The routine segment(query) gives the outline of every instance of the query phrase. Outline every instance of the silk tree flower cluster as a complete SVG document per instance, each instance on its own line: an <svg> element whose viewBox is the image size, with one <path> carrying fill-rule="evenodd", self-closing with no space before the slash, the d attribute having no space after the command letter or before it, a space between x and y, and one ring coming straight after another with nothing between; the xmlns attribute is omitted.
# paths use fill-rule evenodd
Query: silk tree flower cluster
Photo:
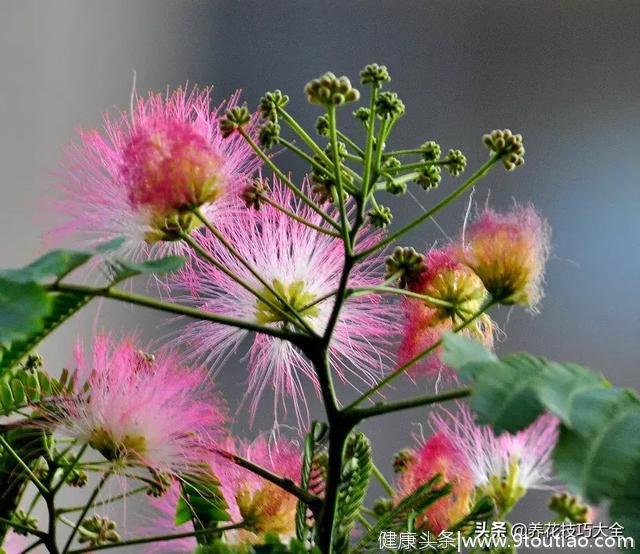
<svg viewBox="0 0 640 554"><path fill-rule="evenodd" d="M388 68L373 63L361 71L361 84L369 90L368 102L351 111L362 130L360 142L341 131L338 122L361 96L348 78L327 73L305 86L306 99L322 109L313 138L288 111L289 97L278 89L264 94L253 113L237 94L212 106L213 89L184 88L132 98L130 111L104 117L104 129L79 132L79 142L68 148L59 174L58 225L49 235L78 249L59 249L25 269L1 273L16 293L28 289L31 304L10 313L27 329L0 336L3 354L0 378L0 442L0 474L21 476L6 485L12 499L0 513L0 540L6 553L43 549L55 554L67 554L129 546L150 552L286 552L324 554L375 551L376 529L470 532L476 521L504 518L529 489L555 487L551 458L561 425L556 415L540 415L523 430L502 433L479 421L464 399L472 392L463 386L466 378L443 357L443 340L453 332L480 341L491 364L496 324L488 312L501 304L538 310L551 239L548 224L531 206L515 206L505 213L486 208L462 228L458 238L420 253L398 241L473 187L495 165L510 171L524 163L523 138L505 129L484 135L490 158L464 181L467 158L455 147L445 152L434 139L416 148L390 150L391 132L407 110L397 93L387 90ZM163 312L176 330L146 346L131 332L104 330L69 351L70 369L52 373L30 349L95 296ZM393 458L395 477L390 483L374 463L370 441L357 427L364 419L420 407L433 432ZM416 219L399 226L384 198L404 195L410 186L429 200L445 174L461 180ZM393 403L388 398L391 381L406 375L421 389L434 387L429 377L444 375L449 391ZM579 521L590 510L577 498L563 492L552 504L565 520ZM138 494L144 495L142 520L117 529L114 514ZM70 276L90 259L89 267L101 267L103 283L74 283ZM147 296L118 285L134 276L153 273ZM220 372L229 372L245 393L240 401L216 384ZM380 480L386 495L370 509L364 505L371 475ZM294 176L281 165L292 154L309 166L306 174ZM73 486L79 506L59 506L58 491ZM258 438L239 438L236 422L243 416ZM46 527L35 518L38 506L49 512ZM456 399L459 404L452 410L429 405ZM319 398L325 413L314 414L309 406Z"/></svg>

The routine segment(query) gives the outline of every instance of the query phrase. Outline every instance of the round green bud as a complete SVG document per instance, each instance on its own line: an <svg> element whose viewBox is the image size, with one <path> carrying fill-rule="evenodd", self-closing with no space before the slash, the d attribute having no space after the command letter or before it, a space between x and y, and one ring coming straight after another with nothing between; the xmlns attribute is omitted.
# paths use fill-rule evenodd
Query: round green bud
<svg viewBox="0 0 640 554"><path fill-rule="evenodd" d="M392 463L393 465L394 472L398 474L403 472L414 462L415 456L412 450L408 449L402 449L394 454Z"/></svg>
<svg viewBox="0 0 640 554"><path fill-rule="evenodd" d="M441 147L437 142L433 141L428 141L423 143L420 148L423 159L427 162L435 162L439 160L441 156Z"/></svg>
<svg viewBox="0 0 640 554"><path fill-rule="evenodd" d="M385 190L389 193L395 195L401 195L405 194L407 190L407 186L406 182L396 182L392 177L388 177L385 183Z"/></svg>
<svg viewBox="0 0 640 554"><path fill-rule="evenodd" d="M353 102L359 100L359 91L352 87L349 79L345 76L337 77L331 72L327 72L322 76L309 82L305 87L305 92L309 102L328 107L333 106L338 106L349 102Z"/></svg>
<svg viewBox="0 0 640 554"><path fill-rule="evenodd" d="M347 156L348 150L346 144L338 140L337 143L338 157L342 160ZM324 151L328 155L331 160L332 158L332 153L333 153L331 144L327 144Z"/></svg>
<svg viewBox="0 0 640 554"><path fill-rule="evenodd" d="M370 109L366 107L361 107L359 108L353 112L354 117L364 123L368 122L370 114Z"/></svg>
<svg viewBox="0 0 640 554"><path fill-rule="evenodd" d="M508 129L502 130L495 130L490 133L483 136L483 141L489 150L499 155L506 170L511 171L524 163L524 156L525 152L522 135L518 134L514 134Z"/></svg>
<svg viewBox="0 0 640 554"><path fill-rule="evenodd" d="M445 166L449 172L453 176L457 176L461 174L466 168L467 160L464 154L459 150L451 149L448 154L446 160Z"/></svg>
<svg viewBox="0 0 640 554"><path fill-rule="evenodd" d="M261 127L259 133L259 139L260 143L265 149L269 149L273 147L278 141L280 134L281 129L279 124L273 121L269 121Z"/></svg>
<svg viewBox="0 0 640 554"><path fill-rule="evenodd" d="M383 228L387 226L391 223L393 216L390 208L385 206L379 205L373 208L367 213L370 223L374 226L379 228Z"/></svg>
<svg viewBox="0 0 640 554"><path fill-rule="evenodd" d="M249 123L251 119L251 115L246 105L235 107L228 110L220 122L220 129L223 137L226 138L232 134L239 128L243 127Z"/></svg>
<svg viewBox="0 0 640 554"><path fill-rule="evenodd" d="M379 517L383 516L393 509L393 500L386 498L380 498L373 502L373 510L375 514Z"/></svg>
<svg viewBox="0 0 640 554"><path fill-rule="evenodd" d="M385 259L385 266L386 272L384 278L388 280L394 276L398 277L400 286L405 287L408 281L416 277L426 269L425 260L424 256L411 247L402 247L398 246L394 250L392 254Z"/></svg>
<svg viewBox="0 0 640 554"><path fill-rule="evenodd" d="M390 76L386 66L373 63L365 66L360 73L361 81L362 84L379 84L390 81Z"/></svg>
<svg viewBox="0 0 640 554"><path fill-rule="evenodd" d="M431 165L433 166L428 166L422 170L421 174L415 179L416 183L420 185L424 190L430 190L438 187L441 180L441 170L439 166Z"/></svg>
<svg viewBox="0 0 640 554"><path fill-rule="evenodd" d="M116 523L108 518L97 515L95 515L82 521L82 526L78 528L79 538L79 543L87 543L93 547L103 545L119 543L122 540L116 530Z"/></svg>
<svg viewBox="0 0 640 554"><path fill-rule="evenodd" d="M266 92L261 98L259 102L259 110L262 117L272 121L276 121L278 109L284 108L289 103L289 96L285 95L279 90L273 90L275 91Z"/></svg>
<svg viewBox="0 0 640 554"><path fill-rule="evenodd" d="M316 131L318 135L323 136L329 136L329 125L328 116L325 114L318 117L316 121Z"/></svg>
<svg viewBox="0 0 640 554"><path fill-rule="evenodd" d="M405 112L405 105L395 92L386 91L381 93L380 94L376 101L375 107L377 115L383 119L396 119L403 116Z"/></svg>
<svg viewBox="0 0 640 554"><path fill-rule="evenodd" d="M267 182L262 179L256 179L244 189L241 196L247 208L251 208L259 210L264 201L263 198L267 195L269 191Z"/></svg>

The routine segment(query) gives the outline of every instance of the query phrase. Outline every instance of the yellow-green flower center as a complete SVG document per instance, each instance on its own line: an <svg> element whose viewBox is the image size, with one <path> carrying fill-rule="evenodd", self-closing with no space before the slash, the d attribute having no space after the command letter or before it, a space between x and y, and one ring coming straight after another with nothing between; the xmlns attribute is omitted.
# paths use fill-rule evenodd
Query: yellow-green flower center
<svg viewBox="0 0 640 554"><path fill-rule="evenodd" d="M90 446L100 452L109 461L121 463L130 460L139 460L140 456L146 451L146 440L144 436L133 434L131 435L127 434L119 440L114 439L110 433L103 429L95 429L89 441Z"/></svg>
<svg viewBox="0 0 640 554"><path fill-rule="evenodd" d="M499 515L502 516L509 512L515 505L525 494L526 490L519 482L520 465L517 458L513 457L510 462L505 475L493 475L483 488L482 492L488 496L495 502Z"/></svg>
<svg viewBox="0 0 640 554"><path fill-rule="evenodd" d="M303 280L297 280L287 284L284 283L278 279L274 279L271 284L273 292L265 288L260 292L266 301L258 299L256 303L256 320L263 325L270 323L287 322L286 314L291 313L286 303L303 317L308 320L318 316L320 311L318 305L311 305L316 299L316 295L306 290L305 289Z"/></svg>

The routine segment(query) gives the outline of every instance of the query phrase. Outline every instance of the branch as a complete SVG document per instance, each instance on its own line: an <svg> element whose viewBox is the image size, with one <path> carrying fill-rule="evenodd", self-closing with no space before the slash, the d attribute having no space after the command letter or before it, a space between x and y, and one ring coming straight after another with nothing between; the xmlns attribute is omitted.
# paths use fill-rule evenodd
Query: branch
<svg viewBox="0 0 640 554"><path fill-rule="evenodd" d="M295 484L292 480L275 474L265 468L237 455L221 449L216 449L213 451L239 466L244 468L269 481L298 498L308 506L314 513L318 512L322 505L322 500L318 497Z"/></svg>
<svg viewBox="0 0 640 554"><path fill-rule="evenodd" d="M356 260L361 260L376 251L383 248L408 232L438 212L460 196L469 188L480 179L485 176L494 164L500 160L501 155L495 153L491 158L480 167L471 177L444 199L410 223L406 225L377 244L363 251L359 252L356 256Z"/></svg>
<svg viewBox="0 0 640 554"><path fill-rule="evenodd" d="M107 298L174 314L181 315L200 320L209 321L261 333L294 342L306 335L295 334L282 329L262 326L256 323L201 311L197 309L185 306L163 302L151 297L127 292L110 287L104 288L59 283L47 286L46 290L59 292L63 291Z"/></svg>

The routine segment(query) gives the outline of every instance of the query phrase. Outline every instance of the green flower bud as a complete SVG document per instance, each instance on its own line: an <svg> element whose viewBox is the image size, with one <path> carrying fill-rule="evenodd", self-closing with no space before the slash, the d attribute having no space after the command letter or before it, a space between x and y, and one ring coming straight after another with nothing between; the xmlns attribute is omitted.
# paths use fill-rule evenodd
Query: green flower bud
<svg viewBox="0 0 640 554"><path fill-rule="evenodd" d="M375 107L377 115L383 119L396 119L403 116L405 112L405 105L395 92L384 91L378 96Z"/></svg>
<svg viewBox="0 0 640 554"><path fill-rule="evenodd" d="M243 127L250 122L251 115L246 105L238 107L235 107L228 110L223 118L220 122L220 129L224 138L228 137L239 128Z"/></svg>
<svg viewBox="0 0 640 554"><path fill-rule="evenodd" d="M563 520L575 523L585 523L589 522L589 506L576 497L564 492L552 496L549 503L549 509L553 512L561 516Z"/></svg>
<svg viewBox="0 0 640 554"><path fill-rule="evenodd" d="M386 498L378 498L373 504L373 510L377 517L381 517L383 516L393 509L393 500Z"/></svg>
<svg viewBox="0 0 640 554"><path fill-rule="evenodd" d="M394 454L393 459L393 469L396 474L404 472L413 462L415 458L413 451L409 449L402 449Z"/></svg>
<svg viewBox="0 0 640 554"><path fill-rule="evenodd" d="M416 183L420 185L424 190L428 190L432 189L437 188L441 180L441 167L433 165L428 167L424 168L420 175L415 179Z"/></svg>
<svg viewBox="0 0 640 554"><path fill-rule="evenodd" d="M285 95L279 90L275 90L270 92L266 92L261 98L259 102L259 110L262 117L275 122L277 119L277 114L278 110L283 108L289 103L289 96Z"/></svg>
<svg viewBox="0 0 640 554"><path fill-rule="evenodd" d="M337 140L337 144L338 156L341 161L347 156L348 150L346 144ZM330 159L332 159L332 155L333 153L331 144L327 144L324 150Z"/></svg>
<svg viewBox="0 0 640 554"><path fill-rule="evenodd" d="M66 479L66 483L70 486L79 488L83 487L87 484L88 480L88 476L85 470L79 469L74 468L68 475Z"/></svg>
<svg viewBox="0 0 640 554"><path fill-rule="evenodd" d="M323 136L329 136L329 125L328 116L325 114L318 117L316 121L316 131L318 135Z"/></svg>
<svg viewBox="0 0 640 554"><path fill-rule="evenodd" d="M35 517L28 515L23 509L19 509L14 512L12 517L12 521L17 524L21 526L26 527L33 530L37 530L38 525L38 521ZM30 534L27 531L19 528L13 528L13 531L17 534L27 536Z"/></svg>
<svg viewBox="0 0 640 554"><path fill-rule="evenodd" d="M464 170L466 168L467 160L463 153L459 150L450 149L448 155L447 155L445 167L448 169L449 173L453 176L457 176L461 174Z"/></svg>
<svg viewBox="0 0 640 554"><path fill-rule="evenodd" d="M256 179L245 188L241 196L247 208L252 208L259 210L264 201L263 196L267 195L269 190L267 182L262 179Z"/></svg>
<svg viewBox="0 0 640 554"><path fill-rule="evenodd" d="M390 208L380 205L378 205L371 209L367 214L369 218L370 223L374 226L379 228L383 228L387 226L391 223L393 216Z"/></svg>
<svg viewBox="0 0 640 554"><path fill-rule="evenodd" d="M381 168L382 172L398 168L402 165L401 161L395 157L391 156L383 159Z"/></svg>
<svg viewBox="0 0 640 554"><path fill-rule="evenodd" d="M433 141L427 141L421 145L420 149L421 149L423 159L427 162L435 162L439 160L441 156L441 147L437 142Z"/></svg>
<svg viewBox="0 0 640 554"><path fill-rule="evenodd" d="M365 68L360 72L361 82L363 84L379 84L390 81L390 76L386 66L373 63L365 66Z"/></svg>
<svg viewBox="0 0 640 554"><path fill-rule="evenodd" d="M349 79L345 76L337 77L331 72L327 72L322 76L309 82L305 87L305 92L309 102L328 107L333 106L338 106L349 102L353 102L359 100L359 91L352 87Z"/></svg>
<svg viewBox="0 0 640 554"><path fill-rule="evenodd" d="M369 119L370 113L370 109L365 107L361 107L359 108L353 112L354 117L364 123L366 123Z"/></svg>
<svg viewBox="0 0 640 554"><path fill-rule="evenodd" d="M514 135L508 128L503 130L495 130L490 133L483 136L483 141L490 151L500 155L504 166L508 172L523 164L525 151L523 144L523 139L521 134Z"/></svg>
<svg viewBox="0 0 640 554"><path fill-rule="evenodd" d="M80 543L87 543L92 547L109 544L114 544L121 541L120 535L116 532L116 523L108 518L95 515L82 521L82 525L78 529Z"/></svg>
<svg viewBox="0 0 640 554"><path fill-rule="evenodd" d="M385 279L389 279L394 276L398 276L400 286L405 288L407 281L416 277L426 269L424 256L411 247L402 247L398 246L394 250L392 254L385 259Z"/></svg>
<svg viewBox="0 0 640 554"><path fill-rule="evenodd" d="M273 147L278 141L280 133L280 125L273 121L269 121L260 128L259 135L259 139L260 143L264 148L269 149Z"/></svg>
<svg viewBox="0 0 640 554"><path fill-rule="evenodd" d="M388 193L395 195L401 195L405 194L407 190L407 186L406 182L396 182L392 177L388 177L385 184L385 188Z"/></svg>

